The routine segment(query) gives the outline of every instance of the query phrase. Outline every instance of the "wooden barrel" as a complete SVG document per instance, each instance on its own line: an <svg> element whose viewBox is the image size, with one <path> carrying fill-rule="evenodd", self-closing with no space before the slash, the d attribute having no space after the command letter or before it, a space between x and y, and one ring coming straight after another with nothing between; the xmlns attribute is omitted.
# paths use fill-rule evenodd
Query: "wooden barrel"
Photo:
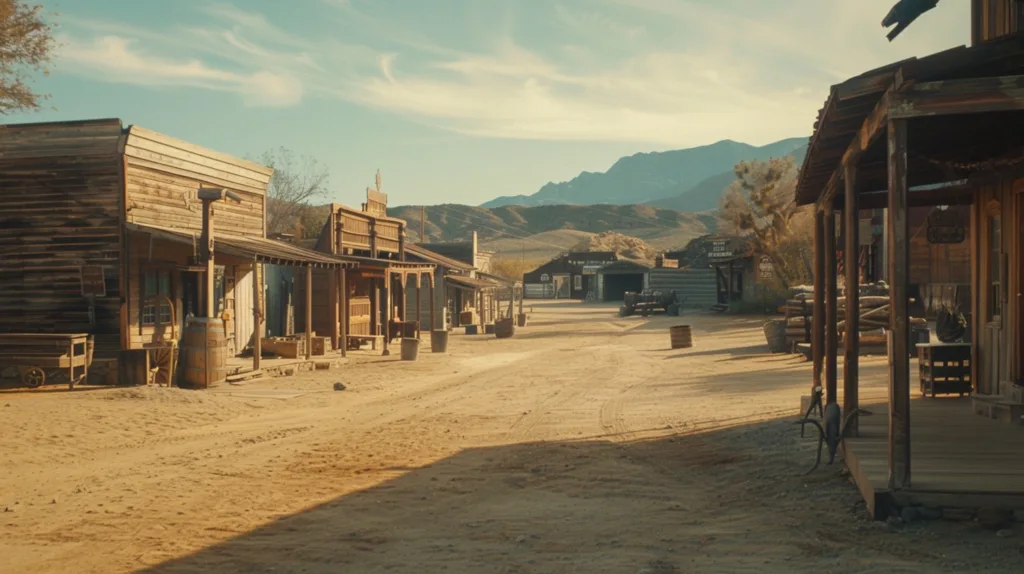
<svg viewBox="0 0 1024 574"><path fill-rule="evenodd" d="M788 349L786 342L786 319L777 319L766 322L763 326L763 329L769 349L770 353L786 353Z"/></svg>
<svg viewBox="0 0 1024 574"><path fill-rule="evenodd" d="M223 383L226 379L227 365L227 353L226 334L223 320L218 318L189 317L182 334L181 353L181 361L184 373L181 385L189 388L204 389Z"/></svg>
<svg viewBox="0 0 1024 574"><path fill-rule="evenodd" d="M511 317L497 320L494 326L494 333L497 338L507 338L512 337L515 333L515 322Z"/></svg>
<svg viewBox="0 0 1024 574"><path fill-rule="evenodd" d="M692 334L690 325L678 325L670 327L671 349L689 348L693 346Z"/></svg>

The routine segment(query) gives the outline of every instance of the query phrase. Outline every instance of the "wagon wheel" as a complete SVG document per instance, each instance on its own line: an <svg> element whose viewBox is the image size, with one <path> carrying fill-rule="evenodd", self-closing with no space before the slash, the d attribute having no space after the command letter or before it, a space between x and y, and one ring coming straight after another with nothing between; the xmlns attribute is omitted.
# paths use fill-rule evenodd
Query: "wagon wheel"
<svg viewBox="0 0 1024 574"><path fill-rule="evenodd" d="M151 358L154 371L152 375L152 383L157 386L165 386L170 387L172 380L172 361L174 352L172 347L160 347L151 350Z"/></svg>
<svg viewBox="0 0 1024 574"><path fill-rule="evenodd" d="M46 380L46 373L40 367L32 366L22 371L21 378L23 383L30 388L37 388L42 386Z"/></svg>

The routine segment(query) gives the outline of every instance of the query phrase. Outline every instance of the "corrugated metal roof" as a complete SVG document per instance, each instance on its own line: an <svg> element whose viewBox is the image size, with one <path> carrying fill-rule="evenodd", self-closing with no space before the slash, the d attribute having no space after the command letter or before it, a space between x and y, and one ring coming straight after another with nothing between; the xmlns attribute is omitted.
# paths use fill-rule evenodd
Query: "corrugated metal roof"
<svg viewBox="0 0 1024 574"><path fill-rule="evenodd" d="M222 253L254 260L261 263L306 267L310 266L326 268L355 268L359 266L358 262L352 260L310 250L293 244L260 237L243 237L220 233L214 230L214 253ZM161 238L189 245L198 245L200 236L185 231L133 223L127 223L125 227L131 231L151 234Z"/></svg>
<svg viewBox="0 0 1024 574"><path fill-rule="evenodd" d="M473 266L440 254L415 244L406 244L405 249L407 254L411 254L430 262L455 270L466 271L471 271L475 268Z"/></svg>

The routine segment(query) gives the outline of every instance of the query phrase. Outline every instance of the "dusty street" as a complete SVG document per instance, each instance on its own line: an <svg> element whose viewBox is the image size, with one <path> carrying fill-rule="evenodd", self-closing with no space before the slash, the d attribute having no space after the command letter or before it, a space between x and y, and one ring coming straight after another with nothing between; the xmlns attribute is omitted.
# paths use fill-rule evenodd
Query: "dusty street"
<svg viewBox="0 0 1024 574"><path fill-rule="evenodd" d="M759 319L712 316L620 320L609 306L535 304L532 325L512 339L454 336L449 356L422 354L416 364L363 355L343 369L255 382L208 392L142 388L8 393L0 395L0 462L0 572L319 572L622 572L1015 572L1024 562L1021 538L1001 539L971 526L946 522L911 525L898 532L865 520L856 489L840 476L840 463L801 477L813 460L814 443L792 426L801 391L809 385L810 365L798 357L766 355ZM884 395L884 359L864 362L865 401ZM695 349L670 351L667 326L683 320L694 325ZM331 390L337 380L348 385L344 392Z"/></svg>

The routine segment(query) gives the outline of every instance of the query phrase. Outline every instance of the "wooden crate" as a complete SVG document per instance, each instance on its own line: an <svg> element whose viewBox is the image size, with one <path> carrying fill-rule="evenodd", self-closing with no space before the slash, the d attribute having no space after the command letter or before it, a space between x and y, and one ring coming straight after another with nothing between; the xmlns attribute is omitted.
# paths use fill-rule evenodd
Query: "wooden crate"
<svg viewBox="0 0 1024 574"><path fill-rule="evenodd" d="M329 337L313 336L312 339L312 356L321 356L325 355L332 350L331 341Z"/></svg>
<svg viewBox="0 0 1024 574"><path fill-rule="evenodd" d="M277 337L262 338L262 352L274 354L282 358L287 358L296 359L305 355L305 347L304 340L295 338Z"/></svg>
<svg viewBox="0 0 1024 574"><path fill-rule="evenodd" d="M972 393L971 370L970 365L971 345L965 343L944 344L918 344L920 379L920 390L923 396L935 396L939 394L957 394L962 395Z"/></svg>

